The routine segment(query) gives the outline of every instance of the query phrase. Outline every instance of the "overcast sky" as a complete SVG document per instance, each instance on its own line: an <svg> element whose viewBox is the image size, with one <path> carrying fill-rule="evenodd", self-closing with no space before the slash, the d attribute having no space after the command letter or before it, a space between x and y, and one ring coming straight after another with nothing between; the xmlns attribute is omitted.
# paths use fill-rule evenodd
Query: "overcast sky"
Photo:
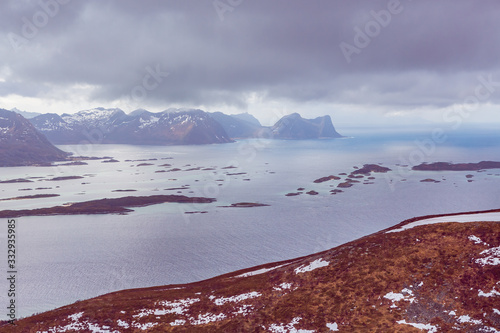
<svg viewBox="0 0 500 333"><path fill-rule="evenodd" d="M498 1L424 0L357 1L235 0L196 1L112 0L6 0L0 2L0 107L37 112L70 113L99 106L122 108L126 113L138 108L159 111L172 107L201 108L205 110L232 113L249 112L268 125L287 113L298 112L307 117L330 114L336 123L378 123L436 121L452 123L459 119L469 122L500 121L500 5Z"/></svg>

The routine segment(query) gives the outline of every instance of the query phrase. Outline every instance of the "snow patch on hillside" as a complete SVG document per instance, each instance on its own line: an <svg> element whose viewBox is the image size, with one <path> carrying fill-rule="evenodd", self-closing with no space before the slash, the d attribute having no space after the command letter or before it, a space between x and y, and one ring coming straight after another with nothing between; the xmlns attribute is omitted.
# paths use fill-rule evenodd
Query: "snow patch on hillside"
<svg viewBox="0 0 500 333"><path fill-rule="evenodd" d="M147 330L157 325L159 324L157 323L145 323L143 324L139 323L135 323L134 321L133 326L135 327L142 330Z"/></svg>
<svg viewBox="0 0 500 333"><path fill-rule="evenodd" d="M285 265L279 265L274 267L268 268L264 268L249 272L241 274L237 276L234 277L236 278L252 276L265 273L281 267Z"/></svg>
<svg viewBox="0 0 500 333"><path fill-rule="evenodd" d="M500 291L499 293L496 289L495 291L495 286L490 292L486 293L484 292L480 289L478 292L478 296L483 297L487 297L487 298L491 297L500 296Z"/></svg>
<svg viewBox="0 0 500 333"><path fill-rule="evenodd" d="M314 330L296 329L295 326L299 323L302 318L300 317L294 317L291 322L287 324L271 324L268 329L269 332L278 333L312 333L316 332Z"/></svg>
<svg viewBox="0 0 500 333"><path fill-rule="evenodd" d="M327 323L326 325L328 329L329 327L330 331L339 331L338 326L338 324L336 323Z"/></svg>
<svg viewBox="0 0 500 333"><path fill-rule="evenodd" d="M151 315L156 315L156 316L168 314L184 314L188 310L190 305L194 303L201 301L199 298L189 298L182 300L177 300L172 302L170 301L166 301L158 302L156 306L162 307L155 309L143 309L139 310L137 314L133 315L133 317L138 318Z"/></svg>
<svg viewBox="0 0 500 333"><path fill-rule="evenodd" d="M245 316L253 312L254 310L254 309L253 305L248 304L244 304L236 309L236 311L233 311L233 315L237 315L241 314L244 316Z"/></svg>
<svg viewBox="0 0 500 333"><path fill-rule="evenodd" d="M495 247L483 251L479 254L486 256L484 258L480 258L475 260L475 262L483 266L488 265L500 265L500 247Z"/></svg>
<svg viewBox="0 0 500 333"><path fill-rule="evenodd" d="M303 265L295 269L295 273L297 274L306 272L314 270L318 268L324 267L329 265L329 263L328 261L324 261L321 257L320 259L315 260L308 265Z"/></svg>
<svg viewBox="0 0 500 333"><path fill-rule="evenodd" d="M259 297L263 294L253 291L255 292L251 292L235 296L227 297L216 298L213 295L208 298L213 301L216 305L220 306L228 302L239 302L248 299L257 298L255 297Z"/></svg>
<svg viewBox="0 0 500 333"><path fill-rule="evenodd" d="M47 331L39 332L42 333L54 333L76 331L89 331L93 333L121 333L115 330L111 331L109 326L104 325L100 326L96 324L85 321L80 321L84 313L85 312L80 312L67 316L72 322L64 326L57 326L52 328Z"/></svg>
<svg viewBox="0 0 500 333"><path fill-rule="evenodd" d="M216 314L206 313L204 314L199 314L197 318L198 319L191 318L190 322L191 322L192 325L200 325L207 324L211 322L214 322L222 320L226 318L227 316L222 313L215 315Z"/></svg>
<svg viewBox="0 0 500 333"><path fill-rule="evenodd" d="M288 283L284 282L277 286L278 287L273 287L273 290L277 291L281 291L288 290L292 289L292 283Z"/></svg>
<svg viewBox="0 0 500 333"><path fill-rule="evenodd" d="M463 315L459 317L458 318L458 322L461 323L472 323L477 325L482 324L482 321L480 320L476 320L472 319L469 315Z"/></svg>
<svg viewBox="0 0 500 333"><path fill-rule="evenodd" d="M118 318L117 325L126 329L127 329L131 326L128 323L119 319Z"/></svg>
<svg viewBox="0 0 500 333"><path fill-rule="evenodd" d="M431 224L451 222L457 222L461 223L472 222L478 222L487 221L496 222L500 222L500 212L492 212L490 213L467 214L461 215L455 215L432 218L416 221L403 226L400 228L388 231L385 233L392 233L410 229L418 226Z"/></svg>
<svg viewBox="0 0 500 333"><path fill-rule="evenodd" d="M471 241L475 243L473 244L482 244L488 246L490 245L488 244L483 241L478 237L474 235L471 235L467 238Z"/></svg>
<svg viewBox="0 0 500 333"><path fill-rule="evenodd" d="M181 326L185 324L186 322L186 320L180 319L176 319L175 321L170 323L171 326Z"/></svg>
<svg viewBox="0 0 500 333"><path fill-rule="evenodd" d="M404 320L400 320L396 322L399 324L402 324L409 325L421 330L427 330L428 333L433 333L437 332L438 329L437 326L431 325L432 324L413 323L409 323Z"/></svg>
<svg viewBox="0 0 500 333"><path fill-rule="evenodd" d="M383 296L385 298L391 300L393 304L392 303L391 308L397 308L397 305L394 303L402 300L407 301L411 303L415 302L415 298L412 290L408 289L409 288L405 288L400 292L402 293L398 293L390 292Z"/></svg>

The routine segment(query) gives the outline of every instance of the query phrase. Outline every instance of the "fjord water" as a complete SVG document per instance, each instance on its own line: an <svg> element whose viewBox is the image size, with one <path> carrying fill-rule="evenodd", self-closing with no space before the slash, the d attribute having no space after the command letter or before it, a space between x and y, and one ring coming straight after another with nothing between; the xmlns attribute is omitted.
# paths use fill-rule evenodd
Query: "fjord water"
<svg viewBox="0 0 500 333"><path fill-rule="evenodd" d="M130 146L126 145L58 146L64 150L87 156L111 156L121 162L107 163L97 160L83 166L2 168L1 180L32 177L33 183L0 184L0 199L39 193L54 193L62 196L35 200L0 201L0 209L19 209L52 206L70 202L131 195L175 194L214 197L218 202L197 205L169 203L139 208L127 215L99 215L28 217L18 218L18 314L25 316L112 291L131 288L191 282L259 264L302 256L330 248L390 226L413 216L499 208L500 188L500 169L481 172L413 172L407 167L399 166L423 161L476 162L483 160L500 160L500 134L496 131L469 131L458 134L448 133L445 139L435 143L429 131L371 132L353 129L342 134L353 136L346 139L293 141L255 139L220 145L194 146ZM339 182L312 183L315 179L344 172L348 174L365 163L379 163L394 170L387 174L374 174L373 184L359 183L334 196L328 192ZM259 202L270 206L250 208L221 208L236 202ZM318 191L319 195L284 196L301 188ZM48 180L54 176L85 176L81 179L54 182ZM435 178L440 183L421 183L424 178ZM182 171L155 172L179 167ZM113 190L138 190L129 194ZM466 174L474 174L473 181L469 183ZM185 171L197 167L212 169ZM46 190L27 190L38 187ZM155 159L151 161L125 161ZM207 213L184 214L202 211Z"/></svg>

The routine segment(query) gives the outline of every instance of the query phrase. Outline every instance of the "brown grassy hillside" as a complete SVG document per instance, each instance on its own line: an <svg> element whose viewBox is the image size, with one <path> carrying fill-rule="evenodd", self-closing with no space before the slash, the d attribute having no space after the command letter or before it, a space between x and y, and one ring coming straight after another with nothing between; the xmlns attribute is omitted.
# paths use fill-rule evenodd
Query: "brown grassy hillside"
<svg viewBox="0 0 500 333"><path fill-rule="evenodd" d="M18 321L17 326L7 325L0 328L0 332L93 332L264 332L424 332L500 332L500 222L472 222L467 223L442 223L415 227L401 232L387 233L383 231L317 254L284 262L270 264L228 274L198 283L120 291L70 305Z"/></svg>

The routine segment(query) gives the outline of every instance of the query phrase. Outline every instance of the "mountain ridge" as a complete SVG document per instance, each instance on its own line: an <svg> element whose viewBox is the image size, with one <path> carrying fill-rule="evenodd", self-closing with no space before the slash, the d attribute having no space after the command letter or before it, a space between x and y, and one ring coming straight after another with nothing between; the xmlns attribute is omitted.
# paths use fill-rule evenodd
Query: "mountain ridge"
<svg viewBox="0 0 500 333"><path fill-rule="evenodd" d="M201 144L224 143L232 142L220 125L211 118L209 114L201 110L179 110L172 112L166 111L155 113L144 110L137 110L128 116L122 109L114 109L97 108L78 112L74 114L64 114L60 116L53 114L46 114L30 119L37 129L46 135L53 143L60 144L98 143L157 145L184 144Z"/></svg>
<svg viewBox="0 0 500 333"><path fill-rule="evenodd" d="M344 137L336 131L329 115L310 119L303 118L299 113L294 113L284 116L280 119L272 126L263 126L254 118L247 114L231 115L227 115L220 112L216 112L211 115L218 121L219 121L229 135L233 138L262 138L288 140L303 140L314 139L337 138Z"/></svg>
<svg viewBox="0 0 500 333"><path fill-rule="evenodd" d="M233 139L258 138L301 140L305 139L338 138L343 137L335 130L330 116L318 117L314 119L306 119L295 113L282 117L274 126L262 126L256 118L247 113L228 115L221 112L215 112L209 113L199 109L171 108L164 111L155 113L142 109L135 110L129 114L120 109L107 109L101 107L92 109L80 111L74 114L43 114L30 119L33 125L51 141L56 144L105 143L148 144L158 145L177 144L204 144L232 142Z"/></svg>

